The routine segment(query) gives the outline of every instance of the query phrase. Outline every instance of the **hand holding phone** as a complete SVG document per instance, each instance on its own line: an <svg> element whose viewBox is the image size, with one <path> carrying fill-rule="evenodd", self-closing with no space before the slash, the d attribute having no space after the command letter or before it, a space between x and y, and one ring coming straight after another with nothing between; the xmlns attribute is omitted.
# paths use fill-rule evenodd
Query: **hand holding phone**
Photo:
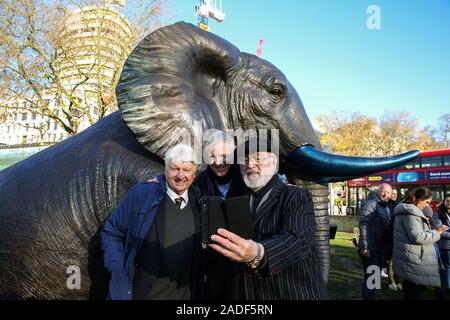
<svg viewBox="0 0 450 320"><path fill-rule="evenodd" d="M438 230L439 234L441 234L448 230L449 228L449 227L445 225L441 225L437 227L437 232Z"/></svg>

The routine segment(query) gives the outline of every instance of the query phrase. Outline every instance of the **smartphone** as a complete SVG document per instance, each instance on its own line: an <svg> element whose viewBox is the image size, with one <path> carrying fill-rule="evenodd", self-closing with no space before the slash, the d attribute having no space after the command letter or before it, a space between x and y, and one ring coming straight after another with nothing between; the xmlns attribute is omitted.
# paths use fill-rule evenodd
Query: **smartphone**
<svg viewBox="0 0 450 320"><path fill-rule="evenodd" d="M210 239L212 234L216 234L218 228L224 228L232 232L245 239L249 239L253 237L254 233L252 220L249 203L250 201L247 196L242 196L225 199L215 196L205 196L200 199L201 213L201 234L203 244L215 243Z"/></svg>

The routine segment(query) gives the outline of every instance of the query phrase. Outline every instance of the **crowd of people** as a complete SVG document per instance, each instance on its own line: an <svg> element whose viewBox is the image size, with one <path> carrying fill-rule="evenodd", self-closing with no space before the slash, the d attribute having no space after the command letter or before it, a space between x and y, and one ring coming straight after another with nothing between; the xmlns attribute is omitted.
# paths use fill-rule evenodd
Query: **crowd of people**
<svg viewBox="0 0 450 320"><path fill-rule="evenodd" d="M367 200L361 210L359 223L360 235L358 250L362 260L364 275L362 295L364 299L370 300L375 298L377 288L370 284L373 266L377 266L378 270L388 269L389 289L401 291L405 300L418 300L423 298L426 287L434 287L436 298L443 299L450 296L450 234L448 230L450 225L450 194L446 195L444 199L438 206L436 212L429 206L432 201L432 194L429 189L421 187L406 191L402 199L398 199L398 191L385 183L379 186L377 191L370 193Z"/></svg>

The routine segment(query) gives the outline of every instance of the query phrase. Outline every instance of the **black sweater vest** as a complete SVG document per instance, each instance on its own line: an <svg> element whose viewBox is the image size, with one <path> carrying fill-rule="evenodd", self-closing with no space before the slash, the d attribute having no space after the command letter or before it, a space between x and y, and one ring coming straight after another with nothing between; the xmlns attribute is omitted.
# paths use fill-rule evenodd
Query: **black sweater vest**
<svg viewBox="0 0 450 320"><path fill-rule="evenodd" d="M195 223L193 213L191 206L193 199L189 199L189 203L182 209L178 208L166 193L164 199L158 209L155 219L147 236L143 243L141 248L135 259L134 293L133 294L134 299L149 300L156 300L160 299L169 300L182 300L191 299L191 274L193 262L193 258L195 227Z"/></svg>

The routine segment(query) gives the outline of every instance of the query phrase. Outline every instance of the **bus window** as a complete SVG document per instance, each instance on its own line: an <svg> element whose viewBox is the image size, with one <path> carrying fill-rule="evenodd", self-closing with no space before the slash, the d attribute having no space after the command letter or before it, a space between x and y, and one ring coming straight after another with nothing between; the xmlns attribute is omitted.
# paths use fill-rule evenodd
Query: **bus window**
<svg viewBox="0 0 450 320"><path fill-rule="evenodd" d="M409 189L406 187L400 187L400 189L398 191L397 201L401 201L404 200L405 194Z"/></svg>
<svg viewBox="0 0 450 320"><path fill-rule="evenodd" d="M422 168L438 167L442 166L442 161L441 156L434 156L430 157L426 157L422 158Z"/></svg>
<svg viewBox="0 0 450 320"><path fill-rule="evenodd" d="M404 185L398 186L396 187L399 192L397 199L397 201L401 201L404 200L406 192L409 190L411 190L411 191L420 186L418 185L411 185L413 184L405 186Z"/></svg>
<svg viewBox="0 0 450 320"><path fill-rule="evenodd" d="M443 165L446 166L450 166L450 155L444 155L443 158Z"/></svg>
<svg viewBox="0 0 450 320"><path fill-rule="evenodd" d="M442 185L429 185L425 187L428 187L432 193L432 198L433 202L438 203L442 201L444 197L444 189Z"/></svg>
<svg viewBox="0 0 450 320"><path fill-rule="evenodd" d="M348 201L349 201L347 209L347 214L351 215L355 215L359 214L359 211L361 207L364 203L366 199L365 187L349 187L348 194Z"/></svg>
<svg viewBox="0 0 450 320"><path fill-rule="evenodd" d="M418 158L413 161L409 162L404 165L398 168L403 169L409 169L420 168L420 160L422 159Z"/></svg>

